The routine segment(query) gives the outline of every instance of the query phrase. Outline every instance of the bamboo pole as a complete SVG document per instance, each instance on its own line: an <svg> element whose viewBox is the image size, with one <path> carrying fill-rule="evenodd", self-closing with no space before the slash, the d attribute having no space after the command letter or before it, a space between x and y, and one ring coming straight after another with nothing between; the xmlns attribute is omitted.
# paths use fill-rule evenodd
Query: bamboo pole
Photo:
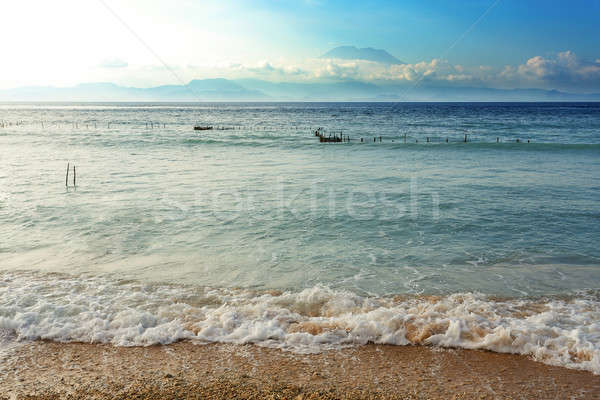
<svg viewBox="0 0 600 400"><path fill-rule="evenodd" d="M73 169L73 185L75 188L76 184L76 168L74 164Z"/></svg>
<svg viewBox="0 0 600 400"><path fill-rule="evenodd" d="M69 169L70 166L68 162L67 166L66 175L65 183L66 187L68 187L68 183Z"/></svg>

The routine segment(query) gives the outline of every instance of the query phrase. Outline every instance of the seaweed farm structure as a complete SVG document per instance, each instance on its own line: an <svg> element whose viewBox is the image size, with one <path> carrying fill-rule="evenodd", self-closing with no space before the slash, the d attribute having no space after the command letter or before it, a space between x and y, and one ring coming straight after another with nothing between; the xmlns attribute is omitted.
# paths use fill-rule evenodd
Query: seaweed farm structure
<svg viewBox="0 0 600 400"><path fill-rule="evenodd" d="M320 143L332 143L349 142L350 140L349 136L344 136L342 131L334 131L326 133L324 129L320 127L314 131L315 136L319 138Z"/></svg>
<svg viewBox="0 0 600 400"><path fill-rule="evenodd" d="M313 135L319 138L320 143L348 143L352 141L360 143L377 142L381 143L385 141L393 143L454 143L458 142L471 143L533 143L533 139L514 137L493 136L488 138L474 137L472 132L451 132L449 136L410 136L400 127L393 136L373 136L372 140L369 132L355 133L356 136L352 140L349 135L344 135L342 130L328 130L322 127L316 129L308 125L293 125L285 126L256 124L212 125L207 122L203 123L197 122L192 126L194 131L227 131L231 130L248 131L260 131L274 133L280 131L292 131L296 132L309 131ZM0 129L17 129L37 126L43 130L47 129L68 128L86 130L101 130L105 128L112 130L133 126L144 127L148 129L167 129L168 126L173 129L184 126L190 130L190 121L177 123L172 121L168 124L162 121L133 121L84 119L71 121L67 120L12 120L0 119Z"/></svg>

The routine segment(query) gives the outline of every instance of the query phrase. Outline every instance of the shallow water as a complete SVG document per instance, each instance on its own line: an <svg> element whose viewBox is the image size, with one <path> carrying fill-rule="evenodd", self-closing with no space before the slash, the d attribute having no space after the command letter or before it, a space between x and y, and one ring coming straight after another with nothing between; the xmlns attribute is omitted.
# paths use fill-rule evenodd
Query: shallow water
<svg viewBox="0 0 600 400"><path fill-rule="evenodd" d="M23 338L47 338L133 344L165 343L199 333L198 323L213 333L202 333L204 340L229 341L233 331L243 325L263 333L239 334L235 340L289 347L295 329L317 333L294 348L302 350L370 341L401 344L410 342L481 348L539 355L539 359L600 371L598 288L600 284L600 104L392 104L333 103L273 104L134 104L0 105L0 229L1 290L0 326ZM272 289L289 293L284 296L310 296L315 311L295 322L319 325L316 329L280 322L281 314L299 314L294 308L262 302ZM408 295L427 310L430 295L441 295L436 317L383 301L396 295ZM317 126L350 135L351 143L323 144L313 134ZM130 298L123 281L150 288L172 285L169 292L153 291L151 297ZM542 304L533 314L505 313L502 301ZM204 311L185 317L187 310L172 311L174 293L190 293L181 304ZM416 340L410 328L430 324L441 338ZM77 187L64 187L67 162L76 165ZM124 308L130 313L124 326L138 329L116 340ZM239 298L221 297L227 288L253 289ZM492 311L471 322L471 307L489 307ZM194 132L194 123L228 128ZM207 289L219 292L215 305L205 298ZM215 316L213 308L233 313L230 319ZM335 314L323 309L325 303L338 304ZM111 288L107 296L97 294L98 287ZM74 286L57 290L63 279ZM360 330L366 324L374 325L368 334ZM459 332L479 332L474 339ZM470 306L457 312L461 300ZM23 292L24 300L9 294ZM258 305L260 311L243 312ZM123 304L109 304L112 297ZM25 290L35 281L35 290Z"/></svg>

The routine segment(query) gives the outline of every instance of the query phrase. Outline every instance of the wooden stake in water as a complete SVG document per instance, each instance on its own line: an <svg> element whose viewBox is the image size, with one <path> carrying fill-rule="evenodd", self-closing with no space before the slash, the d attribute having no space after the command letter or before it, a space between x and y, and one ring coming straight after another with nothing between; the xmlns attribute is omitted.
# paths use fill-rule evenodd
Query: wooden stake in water
<svg viewBox="0 0 600 400"><path fill-rule="evenodd" d="M74 164L73 169L73 185L75 188L76 184L76 169Z"/></svg>
<svg viewBox="0 0 600 400"><path fill-rule="evenodd" d="M68 183L69 169L70 166L68 162L67 167L66 174L66 178L65 183L66 187L68 187Z"/></svg>

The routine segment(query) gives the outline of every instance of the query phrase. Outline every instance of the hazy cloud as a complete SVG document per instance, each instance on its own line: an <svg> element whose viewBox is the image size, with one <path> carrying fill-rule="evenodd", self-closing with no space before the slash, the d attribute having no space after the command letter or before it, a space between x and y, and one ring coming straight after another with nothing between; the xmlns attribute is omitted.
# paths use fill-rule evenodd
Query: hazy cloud
<svg viewBox="0 0 600 400"><path fill-rule="evenodd" d="M128 67L129 64L125 61L119 58L115 58L111 59L106 59L101 62L100 65L101 68L124 68Z"/></svg>
<svg viewBox="0 0 600 400"><path fill-rule="evenodd" d="M241 70L260 75L294 76L300 75L304 72L299 68L293 65L275 65L268 61L264 61L254 66L245 66L238 64Z"/></svg>
<svg viewBox="0 0 600 400"><path fill-rule="evenodd" d="M436 59L409 64L398 64L392 65L363 60L347 60L314 58L291 62L286 60L264 60L256 63L224 62L204 65L170 66L184 82L196 79L223 77L229 79L253 78L276 82L308 82L350 80L369 82L382 82L402 84L418 83L435 85L510 88L531 88L554 89L587 92L600 90L600 60L586 61L579 59L574 52L565 51L548 56L533 56L520 65L511 65L500 68L483 65L469 66L454 64L442 59ZM165 78L172 80L172 74L158 72L165 69L160 66L140 66L125 68L128 63L118 59L104 61L105 80L124 82L130 80L136 81L147 80L153 84L164 83ZM112 75L121 79L110 79L107 75Z"/></svg>
<svg viewBox="0 0 600 400"><path fill-rule="evenodd" d="M371 61L355 60L344 62L337 60L319 60L319 63L311 69L314 79L324 78L351 79L366 81L390 81L405 82L428 81L446 81L450 82L463 81L467 81L478 79L481 72L478 67L475 72L470 72L464 67L460 65L453 65L445 60L435 59L412 64L398 64L388 65Z"/></svg>
<svg viewBox="0 0 600 400"><path fill-rule="evenodd" d="M516 67L510 66L506 66L499 75L504 79L515 84L519 83L540 84L544 84L559 88L580 87L586 87L592 89L596 89L600 88L600 64L597 59L595 62L587 62L578 58L576 54L570 51L564 51L550 57L537 56L530 58L526 63Z"/></svg>
<svg viewBox="0 0 600 400"><path fill-rule="evenodd" d="M600 60L588 61L581 60L573 51L564 51L551 56L534 56L521 65L509 66L500 69L485 65L468 67L461 65L453 65L446 60L436 59L410 64L391 65L387 66L378 63L355 61L344 63L337 62L333 60L323 60L323 65L311 68L314 78L329 78L352 79L370 81L423 82L432 82L463 85L498 87L535 87L549 89L563 89L600 90Z"/></svg>

